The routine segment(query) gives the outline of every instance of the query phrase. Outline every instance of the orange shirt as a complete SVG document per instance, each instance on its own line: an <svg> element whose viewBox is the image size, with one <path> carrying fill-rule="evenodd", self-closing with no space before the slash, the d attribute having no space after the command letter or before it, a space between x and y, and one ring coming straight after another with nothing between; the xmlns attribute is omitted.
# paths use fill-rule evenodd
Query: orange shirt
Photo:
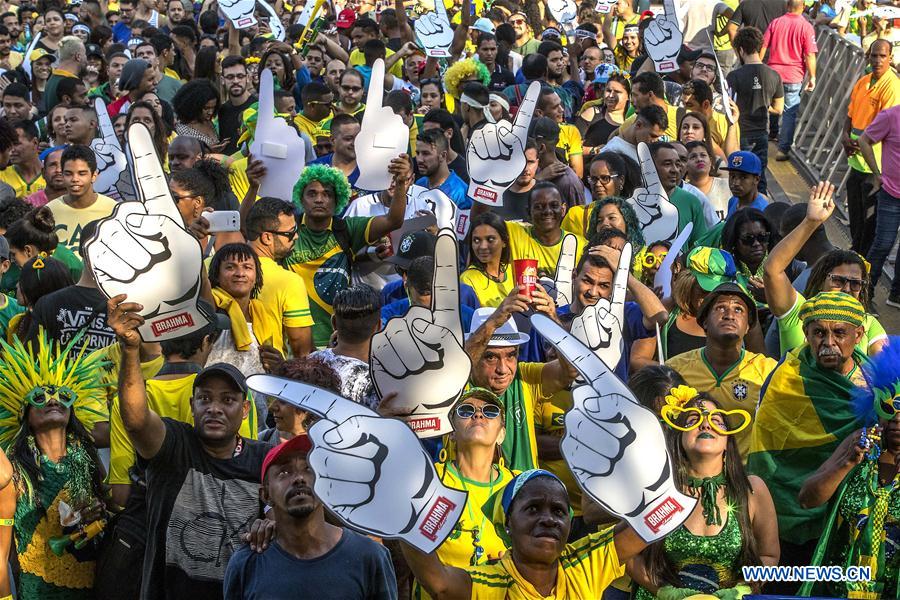
<svg viewBox="0 0 900 600"><path fill-rule="evenodd" d="M848 116L851 122L851 139L857 139L879 112L900 103L900 77L891 69L871 86L872 75L868 74L859 79L854 86L848 108ZM848 159L849 165L858 171L868 173L870 171L860 153L856 153ZM876 158L880 164L881 153L880 143L874 146Z"/></svg>

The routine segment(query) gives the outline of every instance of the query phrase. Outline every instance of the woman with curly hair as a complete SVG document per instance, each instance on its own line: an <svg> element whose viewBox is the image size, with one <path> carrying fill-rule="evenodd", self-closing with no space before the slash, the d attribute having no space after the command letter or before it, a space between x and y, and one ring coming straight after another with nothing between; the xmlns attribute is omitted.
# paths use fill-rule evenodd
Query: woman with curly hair
<svg viewBox="0 0 900 600"><path fill-rule="evenodd" d="M676 600L707 594L720 598L736 600L752 592L759 592L760 583L746 582L742 575L742 566L777 565L780 555L775 506L765 483L761 478L746 473L735 437L737 433L749 426L752 415L741 409L725 412L714 399L687 386L678 386L666 396L661 415L666 425L666 440L673 464L675 482L682 492L699 500L685 524L663 540L654 543L629 562L627 572L639 586L634 597L638 600L657 598Z"/></svg>
<svg viewBox="0 0 900 600"><path fill-rule="evenodd" d="M472 59L466 59L457 62L450 66L445 73L443 80L445 89L448 94L457 100L461 97L462 89L463 85L467 82L478 82L487 87L490 83L490 74L486 66L478 60Z"/></svg>
<svg viewBox="0 0 900 600"><path fill-rule="evenodd" d="M228 172L218 161L209 159L200 159L191 168L173 171L169 180L169 188L185 226L188 226L210 208L214 210L238 210L238 202L230 186ZM215 237L215 247L219 248L228 243L243 241L243 237L237 232L220 232Z"/></svg>
<svg viewBox="0 0 900 600"><path fill-rule="evenodd" d="M314 322L313 331L313 344L320 348L328 345L332 331L331 309L336 293L349 286L353 257L363 248L402 226L406 208L408 187L411 181L412 170L409 157L403 154L390 162L388 170L393 176L393 194L388 214L374 217L354 217L340 218L350 199L350 186L345 175L339 170L329 166L312 164L305 167L293 190L293 203L301 216L293 251L285 260L285 266L301 276L310 294L310 306Z"/></svg>
<svg viewBox="0 0 900 600"><path fill-rule="evenodd" d="M301 358L293 358L282 363L273 371L273 375L303 382L341 394L341 378L335 370L321 358L317 357L306 356ZM305 420L309 413L276 398L271 400L269 407L269 412L273 417L275 425L260 432L258 439L263 442L276 443L284 442L306 432Z"/></svg>
<svg viewBox="0 0 900 600"><path fill-rule="evenodd" d="M567 213L562 224L563 229L589 239L603 228L617 229L626 233L636 253L645 243L636 214L625 198L630 197L640 181L639 167L632 160L617 153L610 152L598 154L590 164L588 180L590 186L593 202L585 206L572 206Z"/></svg>
<svg viewBox="0 0 900 600"><path fill-rule="evenodd" d="M272 73L276 89L280 89L288 92L292 91L296 81L295 73L291 59L282 52L275 48L271 48L263 54L260 60L260 64L263 69L269 69Z"/></svg>
<svg viewBox="0 0 900 600"><path fill-rule="evenodd" d="M172 101L173 106L177 120L176 131L179 135L194 137L207 145L215 153L224 148L225 142L220 142L217 127L214 121L218 112L221 102L219 93L214 84L208 80L201 79L190 81L178 90Z"/></svg>

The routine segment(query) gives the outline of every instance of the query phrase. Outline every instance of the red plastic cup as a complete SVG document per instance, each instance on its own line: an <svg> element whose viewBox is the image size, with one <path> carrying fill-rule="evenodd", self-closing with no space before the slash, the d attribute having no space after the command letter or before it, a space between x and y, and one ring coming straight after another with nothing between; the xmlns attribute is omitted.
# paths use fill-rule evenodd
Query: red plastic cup
<svg viewBox="0 0 900 600"><path fill-rule="evenodd" d="M517 286L524 286L524 294L530 297L532 297L538 281L538 273L537 269L538 263L537 259L514 259L514 268L516 283Z"/></svg>

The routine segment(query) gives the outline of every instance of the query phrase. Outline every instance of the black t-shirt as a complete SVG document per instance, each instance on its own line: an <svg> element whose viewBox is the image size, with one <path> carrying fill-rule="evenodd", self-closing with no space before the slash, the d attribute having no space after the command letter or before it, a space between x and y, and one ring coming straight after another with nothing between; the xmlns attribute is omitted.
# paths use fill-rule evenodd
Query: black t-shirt
<svg viewBox="0 0 900 600"><path fill-rule="evenodd" d="M498 63L491 75L489 86L489 91L502 92L507 87L513 85L516 83L514 74L510 70L503 67Z"/></svg>
<svg viewBox="0 0 900 600"><path fill-rule="evenodd" d="M164 599L214 599L223 597L223 579L229 559L242 544L240 537L261 514L259 495L259 474L266 453L271 446L254 440L243 439L243 449L239 455L231 459L215 459L205 452L191 425L163 417L166 430L165 439L157 455L147 462L147 546L144 558L141 598L145 600Z"/></svg>
<svg viewBox="0 0 900 600"><path fill-rule="evenodd" d="M729 73L726 77L728 83L734 94L740 113L739 123L742 137L752 134L764 133L768 131L769 116L768 109L774 99L784 97L783 83L780 76L771 68L763 64L746 64Z"/></svg>
<svg viewBox="0 0 900 600"><path fill-rule="evenodd" d="M742 26L752 26L757 28L764 34L771 21L778 17L782 16L786 13L785 2L782 0L744 0L739 4L730 21Z"/></svg>
<svg viewBox="0 0 900 600"><path fill-rule="evenodd" d="M503 193L502 205L490 208L492 211L499 215L505 220L513 221L514 220L530 221L529 202L530 190L526 192L516 192L509 189Z"/></svg>
<svg viewBox="0 0 900 600"><path fill-rule="evenodd" d="M230 139L229 143L222 152L226 155L232 154L237 151L237 143L239 135L239 130L242 124L243 118L243 112L258 100L255 95L251 95L243 104L236 106L229 101L223 102L220 107L219 112L219 125L220 139Z"/></svg>
<svg viewBox="0 0 900 600"><path fill-rule="evenodd" d="M307 560L299 559L287 553L276 541L262 554L245 547L237 551L229 562L224 584L226 600L241 600L245 598L263 598L267 600L363 600L393 600L397 598L396 581L389 551L383 546L348 529L344 529L340 540L330 551L319 557Z"/></svg>
<svg viewBox="0 0 900 600"><path fill-rule="evenodd" d="M466 158L464 154L457 154L457 157L452 161L448 163L449 170L456 173L464 182L468 184L470 180L467 168Z"/></svg>
<svg viewBox="0 0 900 600"><path fill-rule="evenodd" d="M606 145L610 136L620 126L609 123L604 117L590 124L584 135L583 145L591 147L602 147Z"/></svg>
<svg viewBox="0 0 900 600"><path fill-rule="evenodd" d="M107 299L98 289L74 285L59 290L39 299L33 309L33 318L25 339L36 342L39 332L39 327L43 327L49 338L63 345L67 344L80 330L85 329L85 335L73 350L73 354L80 352L82 344L87 344L87 353L109 346L116 341L114 332L107 324Z"/></svg>

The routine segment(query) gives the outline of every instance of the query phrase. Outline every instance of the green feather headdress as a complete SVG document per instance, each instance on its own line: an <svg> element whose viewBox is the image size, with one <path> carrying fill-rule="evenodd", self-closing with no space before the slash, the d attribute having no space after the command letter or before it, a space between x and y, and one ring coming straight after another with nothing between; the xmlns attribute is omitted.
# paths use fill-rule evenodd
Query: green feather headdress
<svg viewBox="0 0 900 600"><path fill-rule="evenodd" d="M37 340L37 354L28 348L16 337L11 344L0 338L0 448L7 449L20 428L25 409L31 399L43 390L61 390L75 399L72 408L83 425L90 431L96 422L108 420L108 411L104 411L105 405L104 384L100 378L108 362L100 353L86 354L87 344L83 344L74 357L70 358L83 336L76 336L64 347L50 342L42 328Z"/></svg>

